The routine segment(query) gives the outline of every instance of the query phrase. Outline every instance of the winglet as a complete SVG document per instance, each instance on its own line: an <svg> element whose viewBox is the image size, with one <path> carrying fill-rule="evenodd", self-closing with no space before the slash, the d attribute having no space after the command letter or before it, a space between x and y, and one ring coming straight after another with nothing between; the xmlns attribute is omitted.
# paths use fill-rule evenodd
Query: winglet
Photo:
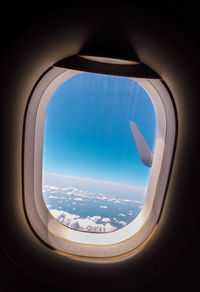
<svg viewBox="0 0 200 292"><path fill-rule="evenodd" d="M140 131L137 126L133 121L129 121L130 125L134 140L135 141L139 156L141 160L147 167L151 167L152 165L153 157L153 153L150 148Z"/></svg>

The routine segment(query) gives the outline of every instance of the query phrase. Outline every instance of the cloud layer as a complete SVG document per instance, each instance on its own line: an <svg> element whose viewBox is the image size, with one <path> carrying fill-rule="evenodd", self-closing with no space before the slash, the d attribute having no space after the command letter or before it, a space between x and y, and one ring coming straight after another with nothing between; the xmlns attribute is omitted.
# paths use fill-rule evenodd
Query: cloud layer
<svg viewBox="0 0 200 292"><path fill-rule="evenodd" d="M43 172L43 185L50 185L59 186L65 188L65 186L72 186L79 189L85 189L92 192L99 190L104 193L108 193L113 195L117 194L119 195L123 195L127 194L130 195L134 195L135 198L140 199L144 199L147 188L146 189L147 186L136 185L132 185L124 183L118 182L109 181L93 179L94 178L89 178L74 176L62 174L53 173L49 173Z"/></svg>
<svg viewBox="0 0 200 292"><path fill-rule="evenodd" d="M84 191L72 186L59 187L54 185L45 185L43 188L43 194L46 205L53 217L63 224L71 228L78 230L90 232L110 232L125 226L133 220L141 209L143 202L138 200L119 198L113 196L109 196L103 193L97 193L89 191Z"/></svg>
<svg viewBox="0 0 200 292"><path fill-rule="evenodd" d="M50 212L58 221L71 228L78 230L90 232L110 232L116 230L116 227L115 227L109 223L111 221L110 218L103 218L100 216L92 216L94 217L87 216L86 218L82 218L78 215L72 214L65 211L58 210L56 209L52 209L54 210L50 210Z"/></svg>
<svg viewBox="0 0 200 292"><path fill-rule="evenodd" d="M103 193L99 193L84 191L78 189L74 187L66 187L62 188L62 187L53 186L45 185L43 188L43 193L46 194L55 194L57 193L71 196L72 194L75 198L73 199L76 201L82 201L82 200L87 198L90 199L95 199L103 201L114 202L112 203L118 204L123 202L130 203L137 203L141 204L142 202L142 200L135 200L118 198L107 196ZM50 195L49 198L68 200L69 198L65 196L66 197L59 197L55 195ZM107 207L102 205L101 208L105 208Z"/></svg>

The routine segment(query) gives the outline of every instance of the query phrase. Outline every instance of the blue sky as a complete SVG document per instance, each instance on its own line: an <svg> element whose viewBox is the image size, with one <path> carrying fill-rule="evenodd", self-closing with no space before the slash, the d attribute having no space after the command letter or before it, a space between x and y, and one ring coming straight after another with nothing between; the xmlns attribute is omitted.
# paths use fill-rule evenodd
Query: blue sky
<svg viewBox="0 0 200 292"><path fill-rule="evenodd" d="M130 128L129 123L129 119L135 122L152 149L154 148L155 127L156 123L154 109L151 101L146 92L135 82L129 78L87 73L81 73L71 78L65 82L56 90L51 99L48 106L45 118L43 165L43 171L47 173L53 173L99 180L117 182L131 185L146 186L148 180L150 169L143 164L140 160Z"/></svg>

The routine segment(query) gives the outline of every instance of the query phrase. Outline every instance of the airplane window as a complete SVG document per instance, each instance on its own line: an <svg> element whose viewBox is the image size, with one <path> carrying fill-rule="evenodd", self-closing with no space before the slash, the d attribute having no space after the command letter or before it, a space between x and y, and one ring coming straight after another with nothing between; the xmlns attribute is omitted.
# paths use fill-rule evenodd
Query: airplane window
<svg viewBox="0 0 200 292"><path fill-rule="evenodd" d="M130 256L152 236L157 228L163 203L173 155L176 130L174 108L168 90L159 78L155 79L138 78L99 74L86 72L55 66L47 71L34 87L27 109L24 136L24 208L28 222L39 239L57 252L63 252L66 256L74 255L86 260L98 261L99 257L112 260L116 257L123 258L126 254Z"/></svg>
<svg viewBox="0 0 200 292"><path fill-rule="evenodd" d="M90 73L82 73L74 76L61 84L53 94L49 102L45 116L43 147L43 183L42 188L44 201L51 214L60 222L68 227L87 232L110 232L122 228L135 219L140 212L144 204L151 170L156 134L156 118L153 104L146 91L135 81L127 77L121 77Z"/></svg>

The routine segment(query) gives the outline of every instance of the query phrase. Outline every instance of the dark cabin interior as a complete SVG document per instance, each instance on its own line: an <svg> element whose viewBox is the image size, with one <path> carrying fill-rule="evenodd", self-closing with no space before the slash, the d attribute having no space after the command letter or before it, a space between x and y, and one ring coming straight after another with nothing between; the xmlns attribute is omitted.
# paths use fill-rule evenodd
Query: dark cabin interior
<svg viewBox="0 0 200 292"><path fill-rule="evenodd" d="M26 64L30 63L29 56L32 52L23 52L23 46L16 45L19 38L21 43L31 43L32 38L36 38L43 45L50 46L50 50L55 48L44 38L54 34L53 24L46 35L40 34L40 27L48 26L48 22L63 22L66 16L72 24L73 30L80 31L77 35L77 42L73 43L71 50L89 54L94 52L111 56L116 56L127 59L138 59L138 54L132 48L126 36L121 32L119 23L126 23L126 16L139 20L141 14L147 21L139 24L142 32L151 21L156 20L158 34L171 33L166 29L168 22L172 28L180 31L178 43L184 43L187 38L197 52L199 45L199 10L197 2L182 3L168 2L156 4L130 1L111 4L106 4L100 1L94 1L91 5L80 2L75 5L62 4L49 2L49 6L34 2L10 4L6 2L1 9L1 36L0 59L2 71L1 85L6 89L12 87L7 79L5 86L4 73L8 74L17 63L18 55L26 55ZM197 192L188 205L190 211L188 216L194 216L193 223L187 227L183 224L177 225L177 237L173 235L174 241L182 241L181 234L187 234L186 239L179 250L177 243L173 258L168 264L146 280L128 289L121 287L121 291L197 291L199 286L200 232L199 228L200 224L200 203L197 186L193 182L198 182L197 164L200 157L198 151L198 145L190 144L190 136L185 141L190 149L194 146L194 152L190 150L191 164L188 176L191 186L191 192ZM14 291L87 291L87 288L73 290L72 285L68 288L60 287L59 283L44 281L21 269L13 259L12 255L6 253L3 247L7 244L10 248L17 249L14 242L8 239L3 219L1 219L2 240L0 255L1 268L0 291ZM4 179L6 165L12 164L12 158L5 158L9 157L1 151L2 169L2 200L6 202L6 183L10 184L7 175ZM1 122L1 144L8 141L13 132L7 132L10 126ZM198 80L197 76L199 67L191 65L191 80ZM4 100L1 96L1 117L9 115L8 111L5 107ZM189 54L188 58L194 59L193 51L184 47L180 54ZM179 203L179 209L187 217L186 203ZM165 241L166 256L170 249L173 249L172 242ZM199 134L199 123L195 129L191 129L191 134L197 138ZM151 265L153 271L159 261L155 250L154 260ZM189 98L193 98L198 95L195 87ZM160 52L159 57L165 58L168 49L166 44L166 52ZM1 205L1 216L7 216ZM31 31L32 35L27 40L27 31ZM84 31L90 31L88 38L84 35ZM194 115L198 115L199 110L197 106ZM10 60L8 56L11 50L13 55ZM2 145L2 151L10 148ZM108 285L108 290L102 287L102 291L111 291ZM188 153L184 152L181 157L188 156ZM98 287L98 279L93 279L95 283ZM184 175L178 178L184 182ZM13 231L15 234L15 223L13 222ZM188 167L187 159L183 166ZM85 22L85 27L78 25ZM173 56L175 63L178 56ZM196 65L200 60L195 58ZM176 64L182 66L184 71L184 64ZM90 281L88 273L88 286ZM189 79L183 82L190 82ZM8 139L4 139L7 134ZM7 220L12 221L12 217ZM34 51L34 42L32 45Z"/></svg>

